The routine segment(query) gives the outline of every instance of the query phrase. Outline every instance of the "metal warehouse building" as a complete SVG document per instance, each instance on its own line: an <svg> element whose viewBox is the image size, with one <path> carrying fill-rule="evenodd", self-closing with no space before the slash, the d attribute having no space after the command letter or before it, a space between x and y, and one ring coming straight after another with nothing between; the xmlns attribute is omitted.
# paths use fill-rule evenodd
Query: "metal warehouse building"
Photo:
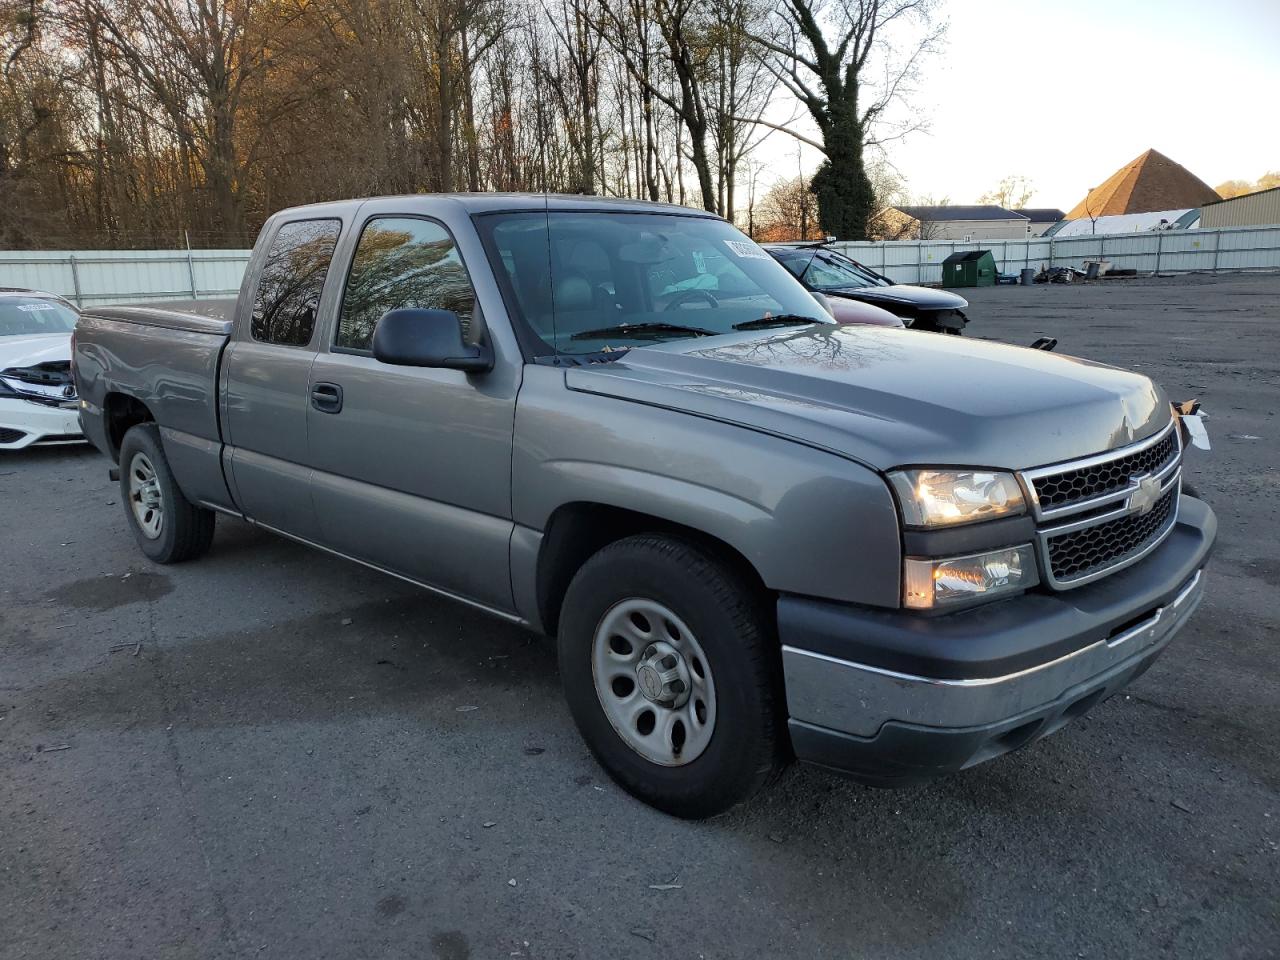
<svg viewBox="0 0 1280 960"><path fill-rule="evenodd" d="M1233 227L1280 224L1280 186L1204 205L1201 209L1200 228Z"/></svg>

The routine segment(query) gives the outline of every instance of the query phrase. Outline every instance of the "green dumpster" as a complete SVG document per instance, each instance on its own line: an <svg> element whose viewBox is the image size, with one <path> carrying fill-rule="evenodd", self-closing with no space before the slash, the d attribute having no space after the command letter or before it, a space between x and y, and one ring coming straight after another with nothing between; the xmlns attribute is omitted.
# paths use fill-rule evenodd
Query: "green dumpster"
<svg viewBox="0 0 1280 960"><path fill-rule="evenodd" d="M974 287L995 285L997 277L996 263L990 250L974 250L953 253L944 260L942 266L942 286L947 288L958 287Z"/></svg>

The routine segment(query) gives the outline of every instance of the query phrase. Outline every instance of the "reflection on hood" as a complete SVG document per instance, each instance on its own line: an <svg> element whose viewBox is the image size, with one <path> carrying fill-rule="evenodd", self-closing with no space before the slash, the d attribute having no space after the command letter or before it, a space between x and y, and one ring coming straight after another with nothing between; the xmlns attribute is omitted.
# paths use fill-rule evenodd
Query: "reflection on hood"
<svg viewBox="0 0 1280 960"><path fill-rule="evenodd" d="M885 470L906 465L954 465L1023 469L1099 453L1150 436L1169 423L1168 400L1146 376L1043 351L943 335L890 328L816 325L800 330L691 339L633 349L615 363L566 370L566 384L573 389L675 409L804 442Z"/></svg>

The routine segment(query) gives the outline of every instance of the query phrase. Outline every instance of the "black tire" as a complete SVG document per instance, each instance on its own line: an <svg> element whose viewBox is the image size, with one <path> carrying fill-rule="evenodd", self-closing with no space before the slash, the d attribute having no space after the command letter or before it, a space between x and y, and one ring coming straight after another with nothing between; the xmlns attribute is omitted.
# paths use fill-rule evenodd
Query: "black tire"
<svg viewBox="0 0 1280 960"><path fill-rule="evenodd" d="M729 566L689 541L661 535L638 535L607 545L584 564L571 582L563 604L558 635L559 668L566 698L579 730L594 756L618 784L640 800L677 817L699 819L719 814L751 797L783 763L785 742L780 657L769 603ZM673 611L695 635L715 684L715 720L706 745L697 757L680 766L664 766L641 755L613 728L595 688L592 652L595 633L606 614L622 601L637 598L656 601Z"/></svg>
<svg viewBox="0 0 1280 960"><path fill-rule="evenodd" d="M177 563L197 558L207 552L212 542L215 525L215 513L190 502L178 487L166 459L157 426L152 422L131 427L123 438L120 449L120 493L130 527L142 551L149 559L161 564ZM156 536L148 536L133 506L137 497L131 486L130 472L139 453L152 466L159 494L162 516Z"/></svg>

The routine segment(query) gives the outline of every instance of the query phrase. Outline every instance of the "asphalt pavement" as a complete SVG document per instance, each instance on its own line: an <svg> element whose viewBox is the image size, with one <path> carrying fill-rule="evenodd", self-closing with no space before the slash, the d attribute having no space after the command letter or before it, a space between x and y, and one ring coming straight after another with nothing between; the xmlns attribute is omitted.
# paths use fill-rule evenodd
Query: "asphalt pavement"
<svg viewBox="0 0 1280 960"><path fill-rule="evenodd" d="M0 958L665 958L1268 957L1280 955L1280 427L1280 277L1274 274L975 290L969 334L1026 343L1043 334L1060 338L1059 351L1137 369L1159 380L1175 400L1199 396L1210 415L1211 453L1192 452L1187 475L1216 510L1222 527L1203 606L1162 659L1129 689L1048 740L944 781L899 792L870 789L813 770L793 769L754 802L710 823L677 822L618 790L587 755L562 702L550 643L362 568L221 518L212 553L194 564L151 566L133 544L105 458L86 448L39 449L0 457Z"/></svg>

